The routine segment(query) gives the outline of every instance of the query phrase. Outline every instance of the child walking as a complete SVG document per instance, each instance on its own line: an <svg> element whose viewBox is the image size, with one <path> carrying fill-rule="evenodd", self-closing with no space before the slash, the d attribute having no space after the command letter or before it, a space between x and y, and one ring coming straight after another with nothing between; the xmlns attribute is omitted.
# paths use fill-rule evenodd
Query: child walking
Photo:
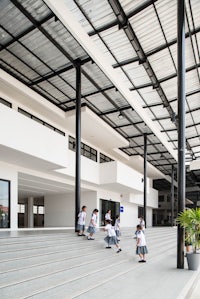
<svg viewBox="0 0 200 299"><path fill-rule="evenodd" d="M106 220L105 223L106 224L104 228L104 232L105 231L107 232L107 236L104 239L107 244L108 244L106 248L111 248L110 244L111 245L116 245L117 249L116 253L118 253L122 251L122 250L119 245L118 242L115 231L114 227L111 224L111 220Z"/></svg>
<svg viewBox="0 0 200 299"><path fill-rule="evenodd" d="M120 241L119 236L120 238L120 220L119 215L116 215L116 218L114 227L116 235L118 241Z"/></svg>
<svg viewBox="0 0 200 299"><path fill-rule="evenodd" d="M95 235L97 225L97 221L98 209L94 209L91 217L89 225L87 231L89 234L87 238L89 240L96 240L93 237L94 233Z"/></svg>
<svg viewBox="0 0 200 299"><path fill-rule="evenodd" d="M137 228L136 235L136 254L138 254L140 258L141 259L137 262L144 263L146 262L146 255L148 252L146 244L145 236L142 230L142 229L141 225L137 225L136 230Z"/></svg>
<svg viewBox="0 0 200 299"><path fill-rule="evenodd" d="M86 208L87 208L86 206L82 206L82 209L78 215L77 230L78 231L77 235L80 236L85 236L84 231L85 231L85 227L86 213Z"/></svg>

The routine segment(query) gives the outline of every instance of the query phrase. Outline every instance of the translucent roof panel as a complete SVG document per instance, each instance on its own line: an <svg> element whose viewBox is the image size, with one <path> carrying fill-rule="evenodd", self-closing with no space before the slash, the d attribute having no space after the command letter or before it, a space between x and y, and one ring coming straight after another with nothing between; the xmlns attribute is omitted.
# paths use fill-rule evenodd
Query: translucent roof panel
<svg viewBox="0 0 200 299"><path fill-rule="evenodd" d="M50 35L66 52L66 53L70 55L73 60L77 59L78 58L80 59L85 57L88 56L84 50L83 49L66 29L59 20L52 19L48 21L42 26Z"/></svg>
<svg viewBox="0 0 200 299"><path fill-rule="evenodd" d="M133 0L135 1L129 0L120 0L120 2L126 14L130 13L130 12L135 10L135 9L139 7L144 3L147 1L143 0Z"/></svg>
<svg viewBox="0 0 200 299"><path fill-rule="evenodd" d="M41 82L43 83L39 83L38 86L42 88L42 89L50 94L60 102L61 102L68 99L67 96L67 94L62 91L55 86L47 82Z"/></svg>
<svg viewBox="0 0 200 299"><path fill-rule="evenodd" d="M8 49L12 52L15 57L19 57L21 61L22 61L31 69L35 71L34 79L33 77L32 80L36 79L42 75L44 75L50 72L52 70L47 66L49 65L45 65L35 54L34 56L30 49L28 48L23 46L23 44L15 42L16 43L11 44L7 49Z"/></svg>
<svg viewBox="0 0 200 299"><path fill-rule="evenodd" d="M186 10L187 10L187 14L189 22L189 26L193 29L193 24L196 28L197 27L199 26L200 18L200 2L198 1L194 1L194 0L189 2L187 1L185 2ZM191 6L189 4L190 2Z"/></svg>
<svg viewBox="0 0 200 299"><path fill-rule="evenodd" d="M15 68L14 69L19 71L20 73L22 69L23 71L23 75L30 80L32 80L38 76L38 74L34 71L29 68L29 66L28 66L19 59L14 55L11 54L14 53L13 49L11 49L12 51L3 50L1 53L1 59L5 62L9 64L7 65L13 65L11 66Z"/></svg>
<svg viewBox="0 0 200 299"><path fill-rule="evenodd" d="M48 81L51 83L61 91L66 94L66 95L68 99L73 98L75 98L75 91L68 83L67 85L67 81L63 80L62 77L55 76L57 77L50 78Z"/></svg>
<svg viewBox="0 0 200 299"><path fill-rule="evenodd" d="M0 27L1 44L4 45L5 45L12 40L12 38L11 34L10 34L4 29Z"/></svg>
<svg viewBox="0 0 200 299"><path fill-rule="evenodd" d="M153 7L151 6L134 16L130 19L130 22L135 32L137 37L139 40L142 47L145 52L149 51L156 47L161 45L161 44L165 43L165 40L155 12Z"/></svg>
<svg viewBox="0 0 200 299"><path fill-rule="evenodd" d="M150 105L156 104L159 103L163 104L162 103L162 101L159 96L157 91L151 87L147 87L147 88L140 89L140 91L139 91L141 95L145 102L145 104Z"/></svg>
<svg viewBox="0 0 200 299"><path fill-rule="evenodd" d="M175 70L174 62L171 57L170 54L169 50L168 48L161 51L160 52L150 56L148 59L158 79L161 79L168 76L173 74L176 73L176 68ZM162 68L161 66L162 64Z"/></svg>
<svg viewBox="0 0 200 299"><path fill-rule="evenodd" d="M196 70L192 70L194 71L187 72L185 76L186 86L186 93L191 92L193 90L195 90L199 88L199 79L197 73L197 71Z"/></svg>
<svg viewBox="0 0 200 299"><path fill-rule="evenodd" d="M168 99L174 99L172 98L177 97L177 78L175 78L177 77L173 78L161 83L160 85L162 86L164 92Z"/></svg>
<svg viewBox="0 0 200 299"><path fill-rule="evenodd" d="M109 102L108 99L101 94L99 94L101 93L90 96L87 97L88 101L92 103L92 105L98 109L98 110L104 112L102 113L107 112L114 109L115 108L114 105Z"/></svg>
<svg viewBox="0 0 200 299"><path fill-rule="evenodd" d="M104 88L110 86L111 84L110 80L105 76L105 75L99 68L96 64L88 63L87 63L81 67L96 83L100 88Z"/></svg>
<svg viewBox="0 0 200 299"><path fill-rule="evenodd" d="M117 64L116 63L117 61L116 60L106 46L102 40L102 39L98 38L100 37L96 35L92 36L91 37L92 41L94 42L97 47L104 55L107 60L108 61L109 61L111 65Z"/></svg>
<svg viewBox="0 0 200 299"><path fill-rule="evenodd" d="M122 61L123 60L132 58L137 56L135 51L129 41L124 31L123 30L119 30L118 26L116 26L114 27L109 29L100 34L101 38L103 38L103 39L105 43L118 61Z"/></svg>
<svg viewBox="0 0 200 299"><path fill-rule="evenodd" d="M29 27L32 25L30 21L8 0L7 1L3 0L4 1L0 1L0 15L1 25L5 28L14 36L18 36L24 29L25 28Z"/></svg>
<svg viewBox="0 0 200 299"><path fill-rule="evenodd" d="M27 47L31 47L33 53L43 61L52 69L56 69L62 66L65 64L69 63L69 61L66 56L59 51L56 46L51 43L48 38L43 35L40 31L36 29L32 32L26 35L25 37L21 38L21 42Z"/></svg>
<svg viewBox="0 0 200 299"><path fill-rule="evenodd" d="M19 3L23 4L23 6L37 21L41 21L44 18L51 14L51 11L45 3L41 0L18 0Z"/></svg>
<svg viewBox="0 0 200 299"><path fill-rule="evenodd" d="M165 36L168 42L172 40L177 37L177 21L176 23L177 15L177 5L176 1L166 0L164 1L159 1L155 2L155 6L157 10L160 20Z"/></svg>
<svg viewBox="0 0 200 299"><path fill-rule="evenodd" d="M151 81L148 76L143 66L137 62L133 63L123 66L123 70L127 73L129 77L132 81L135 87L139 86L142 81L142 84L150 83Z"/></svg>
<svg viewBox="0 0 200 299"><path fill-rule="evenodd" d="M125 101L124 97L122 97L120 93L113 88L107 91L105 91L105 93L116 105L116 106L120 108L121 106L121 108L125 107L130 106L126 100Z"/></svg>
<svg viewBox="0 0 200 299"><path fill-rule="evenodd" d="M4 63L3 59L1 62L2 67L4 67L8 72L14 76L16 76L20 81L21 79L23 83L30 84L30 82L31 82L29 78L27 78L24 74L23 75L21 71L20 73L20 70L16 68L13 68L13 66L7 63Z"/></svg>

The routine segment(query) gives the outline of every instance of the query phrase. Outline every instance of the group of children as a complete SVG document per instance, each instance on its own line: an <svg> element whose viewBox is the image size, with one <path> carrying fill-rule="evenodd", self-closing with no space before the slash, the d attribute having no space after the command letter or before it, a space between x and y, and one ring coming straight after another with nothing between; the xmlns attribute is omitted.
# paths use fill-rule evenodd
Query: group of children
<svg viewBox="0 0 200 299"><path fill-rule="evenodd" d="M111 245L115 245L117 249L116 253L118 253L122 251L119 244L120 238L119 240L120 234L120 219L118 214L116 218L114 226L112 224L111 214L111 210L107 210L107 212L105 216L105 225L104 230L107 234L105 238L104 239L107 244L106 249L110 249ZM137 225L135 234L136 236L136 254L138 254L140 258L139 262L143 262L142 263L146 262L146 253L148 253L146 243L144 231L145 225L144 226L144 221L141 216L140 220L140 224ZM97 225L97 221L98 209L94 209L92 213L91 217L87 231L88 233L87 240L94 240L94 235L96 231ZM77 235L80 236L85 236L85 232L84 234L85 229L86 211L87 207L83 205L82 209L78 215L77 230Z"/></svg>

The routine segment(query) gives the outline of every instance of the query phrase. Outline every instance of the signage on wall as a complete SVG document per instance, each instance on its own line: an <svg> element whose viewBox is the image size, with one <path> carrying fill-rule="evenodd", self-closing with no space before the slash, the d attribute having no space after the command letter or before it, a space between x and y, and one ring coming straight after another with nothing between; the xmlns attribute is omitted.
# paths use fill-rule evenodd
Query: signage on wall
<svg viewBox="0 0 200 299"><path fill-rule="evenodd" d="M124 212L124 206L120 206L120 213Z"/></svg>

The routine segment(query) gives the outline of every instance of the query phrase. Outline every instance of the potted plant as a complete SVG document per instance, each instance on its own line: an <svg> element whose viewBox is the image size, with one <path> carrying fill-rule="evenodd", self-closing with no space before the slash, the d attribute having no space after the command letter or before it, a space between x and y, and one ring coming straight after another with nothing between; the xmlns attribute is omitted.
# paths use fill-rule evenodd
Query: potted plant
<svg viewBox="0 0 200 299"><path fill-rule="evenodd" d="M185 228L185 241L192 246L192 252L188 253L186 253L188 264L189 271L190 270L197 270L200 262L200 252L197 251L200 249L200 208L195 208L197 209L187 209L178 214L177 221L181 227Z"/></svg>

